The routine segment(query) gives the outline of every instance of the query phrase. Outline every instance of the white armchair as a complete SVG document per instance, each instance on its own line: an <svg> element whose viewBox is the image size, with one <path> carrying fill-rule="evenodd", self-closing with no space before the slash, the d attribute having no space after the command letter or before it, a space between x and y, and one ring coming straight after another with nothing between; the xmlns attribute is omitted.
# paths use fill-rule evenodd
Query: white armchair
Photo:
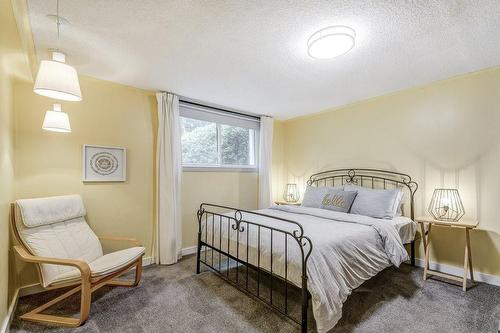
<svg viewBox="0 0 500 333"><path fill-rule="evenodd" d="M92 293L105 285L124 286L136 286L141 279L142 267L142 257L146 249L140 246L138 241L132 238L112 237L97 237L85 220L86 211L82 200L79 195L64 196L18 200L11 207L11 216L13 231L20 245L14 246L15 252L25 261L37 264L41 285L47 289L53 289L74 286L71 290L43 305L21 316L21 319L42 323L74 327L79 326L85 322L89 315ZM76 318L42 314L45 310L81 290L81 302L80 317ZM121 241L130 243L134 246L104 255L100 240ZM113 280L135 266L135 281Z"/></svg>

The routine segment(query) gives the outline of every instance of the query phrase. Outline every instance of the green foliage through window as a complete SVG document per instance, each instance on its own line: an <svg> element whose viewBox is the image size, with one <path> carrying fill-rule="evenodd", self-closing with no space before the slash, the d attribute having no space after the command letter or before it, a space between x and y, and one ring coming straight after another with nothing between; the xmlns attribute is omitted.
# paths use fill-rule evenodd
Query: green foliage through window
<svg viewBox="0 0 500 333"><path fill-rule="evenodd" d="M215 123L191 118L181 117L182 131L182 159L183 165L202 166L241 166L246 167L255 165L255 131L251 129L240 127Z"/></svg>

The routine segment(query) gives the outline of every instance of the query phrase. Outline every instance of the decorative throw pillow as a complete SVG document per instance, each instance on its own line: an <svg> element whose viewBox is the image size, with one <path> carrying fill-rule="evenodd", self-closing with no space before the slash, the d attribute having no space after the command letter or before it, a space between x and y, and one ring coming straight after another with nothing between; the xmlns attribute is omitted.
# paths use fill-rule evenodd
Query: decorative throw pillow
<svg viewBox="0 0 500 333"><path fill-rule="evenodd" d="M331 189L325 193L321 202L321 207L319 208L326 209L341 212L347 213L350 209L357 194L357 191L345 191L337 189Z"/></svg>
<svg viewBox="0 0 500 333"><path fill-rule="evenodd" d="M351 207L350 213L368 216L376 218L392 219L396 214L402 200L401 189L371 189L363 187L350 185L345 185L343 190L350 191L358 191L357 195Z"/></svg>
<svg viewBox="0 0 500 333"><path fill-rule="evenodd" d="M329 187L318 187L308 186L305 191L301 205L305 207L320 208L322 200L327 191L328 191Z"/></svg>

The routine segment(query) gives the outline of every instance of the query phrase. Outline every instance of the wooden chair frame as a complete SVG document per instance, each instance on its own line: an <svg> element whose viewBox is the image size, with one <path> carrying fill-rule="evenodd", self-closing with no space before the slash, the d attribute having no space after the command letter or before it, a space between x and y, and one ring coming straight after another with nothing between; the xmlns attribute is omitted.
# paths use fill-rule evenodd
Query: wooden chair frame
<svg viewBox="0 0 500 333"><path fill-rule="evenodd" d="M80 260L42 257L34 255L24 243L17 229L15 214L15 204L11 204L11 221L14 234L20 245L16 245L12 248L23 261L37 264L40 281L43 281L41 270L41 264L51 264L76 267L80 272L81 276L80 280L74 280L70 282L50 285L44 289L51 290L75 286L63 294L44 304L20 316L21 319L38 323L61 326L72 327L77 327L81 325L88 319L90 311L92 293L104 286L111 286L134 287L138 285L141 279L142 273L142 255L137 259L128 265L106 275L96 277L92 278L89 265L84 261ZM80 317L78 318L44 314L40 313L71 296L81 290ZM100 240L128 242L135 246L141 245L138 240L131 238L109 236L99 237ZM135 280L114 280L131 269L135 266Z"/></svg>

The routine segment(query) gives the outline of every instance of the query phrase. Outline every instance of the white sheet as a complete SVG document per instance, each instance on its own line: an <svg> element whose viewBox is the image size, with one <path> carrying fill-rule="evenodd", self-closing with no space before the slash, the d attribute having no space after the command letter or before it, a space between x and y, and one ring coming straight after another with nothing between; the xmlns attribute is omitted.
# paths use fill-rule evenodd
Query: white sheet
<svg viewBox="0 0 500 333"><path fill-rule="evenodd" d="M417 229L418 224L409 218L404 216L397 216L390 220L385 220L392 224L397 230L403 244L406 244L411 242L414 240Z"/></svg>
<svg viewBox="0 0 500 333"><path fill-rule="evenodd" d="M305 235L312 239L313 249L307 264L308 280L308 288L312 296L312 306L318 332L326 332L335 326L342 315L342 305L352 291L365 281L392 264L398 266L409 258L397 230L392 223L384 220L358 215L298 206L274 206L269 209L260 210L257 212L298 222L303 226ZM285 238L282 233L274 232L272 236L273 242L272 268L271 264L270 247L271 234L268 229L261 228L260 235L257 226L240 225L246 228L241 233L228 227L227 221L217 218L208 220L206 234L207 243L222 250L238 257L243 260L268 270L272 269L273 273L287 278L297 286L301 286L301 261L300 248L292 237L287 238L288 251L285 255ZM243 214L243 220L252 221L292 232L298 228L293 225L275 219L249 214ZM285 256L289 264L286 273L284 268ZM204 222L202 228L202 240L205 235ZM260 237L260 256L258 256L258 241ZM237 248L237 236L240 244Z"/></svg>

